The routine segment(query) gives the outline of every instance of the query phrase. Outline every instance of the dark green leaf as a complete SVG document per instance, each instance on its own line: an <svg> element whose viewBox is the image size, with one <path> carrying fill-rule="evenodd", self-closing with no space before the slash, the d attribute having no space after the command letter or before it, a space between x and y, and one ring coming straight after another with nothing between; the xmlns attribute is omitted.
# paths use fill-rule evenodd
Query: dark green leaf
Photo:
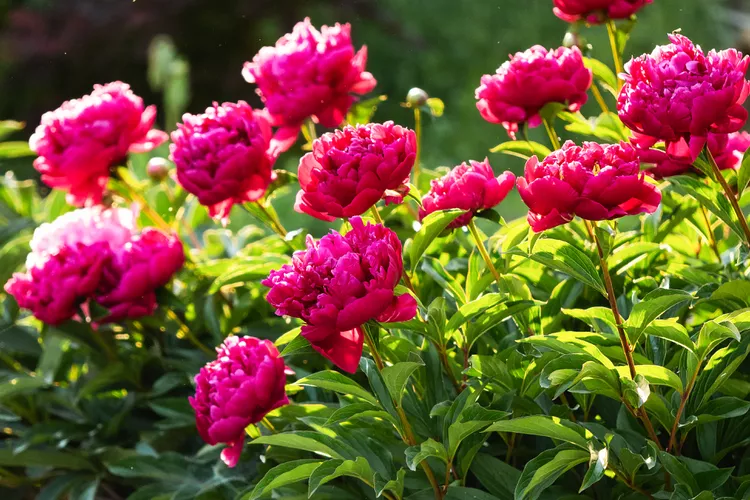
<svg viewBox="0 0 750 500"><path fill-rule="evenodd" d="M514 496L515 500L535 500L563 474L574 467L589 460L591 455L588 450L567 449L559 447L551 450L544 451L526 464L516 486Z"/></svg>
<svg viewBox="0 0 750 500"><path fill-rule="evenodd" d="M530 416L496 422L487 428L486 432L509 432L547 437L556 440L567 442L582 448L588 450L588 441L592 437L587 430L577 425L559 418L538 415Z"/></svg>
<svg viewBox="0 0 750 500"><path fill-rule="evenodd" d="M313 472L316 469L324 462L314 460L304 459L286 462L276 466L269 470L261 480L257 484L251 493L242 497L242 500L254 500L260 497L266 492L270 492L277 488L301 481L307 480Z"/></svg>
<svg viewBox="0 0 750 500"><path fill-rule="evenodd" d="M379 404L373 395L351 379L338 372L330 371L322 371L310 375L297 381L294 385L316 387L358 397L375 405Z"/></svg>
<svg viewBox="0 0 750 500"><path fill-rule="evenodd" d="M415 235L412 242L410 252L410 264L412 272L416 269L418 263L422 256L434 239L440 235L451 222L465 212L461 210L454 209L452 210L438 211L426 216L422 222L419 230Z"/></svg>

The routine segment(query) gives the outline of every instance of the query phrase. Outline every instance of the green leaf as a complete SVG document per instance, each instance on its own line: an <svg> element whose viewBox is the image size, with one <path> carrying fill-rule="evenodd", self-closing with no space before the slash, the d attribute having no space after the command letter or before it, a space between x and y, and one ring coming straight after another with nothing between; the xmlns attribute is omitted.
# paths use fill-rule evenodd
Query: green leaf
<svg viewBox="0 0 750 500"><path fill-rule="evenodd" d="M567 449L559 447L551 450L544 451L526 464L515 489L514 496L515 500L535 500L563 474L574 467L589 460L591 455L588 450Z"/></svg>
<svg viewBox="0 0 750 500"><path fill-rule="evenodd" d="M390 421L394 426L398 426L395 418L380 407L367 403L354 403L340 408L333 412L326 422L326 427L344 421L352 420L360 418L379 418Z"/></svg>
<svg viewBox="0 0 750 500"><path fill-rule="evenodd" d="M551 239L542 239L537 242L534 248L534 253L528 257L552 269L566 274L580 281L605 295L606 291L600 276L589 257L583 252L567 242Z"/></svg>
<svg viewBox="0 0 750 500"><path fill-rule="evenodd" d="M738 417L746 414L750 408L750 401L743 400L735 397L723 396L711 400L696 410L697 423L701 424L719 420Z"/></svg>
<svg viewBox="0 0 750 500"><path fill-rule="evenodd" d="M505 320L516 314L524 311L535 305L535 302L530 300L515 301L505 302L487 310L473 321L469 323L467 330L467 348L470 349L479 338L490 329Z"/></svg>
<svg viewBox="0 0 750 500"><path fill-rule="evenodd" d="M419 230L415 235L412 242L410 252L410 264L412 272L416 269L418 263L422 256L434 239L438 237L454 219L463 214L463 210L452 209L454 210L437 211L426 216L422 222Z"/></svg>
<svg viewBox="0 0 750 500"><path fill-rule="evenodd" d="M561 309L561 312L566 315L582 321L589 325L597 331L607 333L616 333L616 326L613 313L610 308L593 306L586 309Z"/></svg>
<svg viewBox="0 0 750 500"><path fill-rule="evenodd" d="M30 156L34 156L35 154L30 148L28 142L24 141L11 141L9 142L4 142L0 143L0 159L9 159Z"/></svg>
<svg viewBox="0 0 750 500"><path fill-rule="evenodd" d="M250 494L244 496L241 500L254 500L260 497L266 492L270 492L277 488L301 481L307 480L313 472L325 462L307 459L289 461L278 465L269 470L261 480L257 484Z"/></svg>
<svg viewBox="0 0 750 500"><path fill-rule="evenodd" d="M289 257L278 255L267 255L259 258L252 257L240 260L234 259L229 270L216 278L209 289L208 294L212 295L216 293L223 287L231 285L238 285L248 282L255 282L268 276L270 272L289 262Z"/></svg>
<svg viewBox="0 0 750 500"><path fill-rule="evenodd" d="M679 290L672 290L659 288L647 294L642 301L636 304L633 308L624 326L625 326L629 339L632 344L636 344L648 325L671 308L692 300L692 295L686 292Z"/></svg>
<svg viewBox="0 0 750 500"><path fill-rule="evenodd" d="M647 336L658 337L679 345L693 353L695 346L690 338L685 327L673 320L655 320L643 331Z"/></svg>
<svg viewBox="0 0 750 500"><path fill-rule="evenodd" d="M570 443L587 450L589 438L593 436L584 428L572 423L553 416L552 417L537 415L533 415L509 420L496 422L489 427L485 432L511 432L521 434L547 437L556 440Z"/></svg>
<svg viewBox="0 0 750 500"><path fill-rule="evenodd" d="M470 322L476 317L486 312L487 310L500 304L507 296L497 293L489 293L460 307L456 313L450 319L446 327L446 332L453 332L465 324Z"/></svg>
<svg viewBox="0 0 750 500"><path fill-rule="evenodd" d="M382 373L384 382L391 396L398 406L400 407L404 389L409 378L417 369L424 365L424 363L406 361L408 362L402 362L383 368Z"/></svg>
<svg viewBox="0 0 750 500"><path fill-rule="evenodd" d="M329 446L330 442L333 438L316 432L308 431L298 431L294 432L273 434L257 438L250 443L253 444L262 444L285 447L321 454L334 458L342 459L343 457Z"/></svg>
<svg viewBox="0 0 750 500"><path fill-rule="evenodd" d="M439 260L432 257L424 257L421 269L438 283L441 287L452 295L459 305L463 305L467 299L463 288L458 282L454 276L447 272Z"/></svg>
<svg viewBox="0 0 750 500"><path fill-rule="evenodd" d="M281 351L280 354L281 357L288 357L293 355L306 354L312 354L316 352L312 347L307 339L300 334L292 339L289 343L287 343Z"/></svg>
<svg viewBox="0 0 750 500"><path fill-rule="evenodd" d="M347 114L347 123L351 125L362 124L366 124L370 122L380 103L387 100L387 95L381 95L369 99L357 101L354 103Z"/></svg>
<svg viewBox="0 0 750 500"><path fill-rule="evenodd" d="M492 494L501 500L513 500L513 494L521 472L499 459L484 453L479 453L475 458L471 466L471 471L477 478L482 485Z"/></svg>
<svg viewBox="0 0 750 500"><path fill-rule="evenodd" d="M265 196L267 200L270 200L277 191L291 184L298 184L298 179L297 175L287 170L281 169L276 169L272 172L275 178L266 189Z"/></svg>
<svg viewBox="0 0 750 500"><path fill-rule="evenodd" d="M310 476L308 494L311 499L319 487L336 478L344 476L353 477L361 480L369 485L373 485L373 471L365 458L360 456L353 460L330 460L323 463L314 470Z"/></svg>
<svg viewBox="0 0 750 500"><path fill-rule="evenodd" d="M396 498L403 498L404 482L406 473L406 469L400 468L396 475L396 479L385 480L379 473L375 472L374 477L374 486L376 497L380 497L385 489L395 493Z"/></svg>
<svg viewBox="0 0 750 500"><path fill-rule="evenodd" d="M0 382L0 401L13 396L35 392L48 384L44 377L33 377L25 375L18 375Z"/></svg>
<svg viewBox="0 0 750 500"><path fill-rule="evenodd" d="M406 464L412 471L416 471L418 465L423 461L429 457L434 457L448 464L448 457L447 452L443 444L435 441L431 438L429 438L420 445L412 446L406 449L405 453L406 457Z"/></svg>
<svg viewBox="0 0 750 500"><path fill-rule="evenodd" d="M708 185L694 177L680 175L669 178L669 182L678 193L691 196L725 223L737 234L740 239L744 239L744 234L730 203L723 192L717 188L715 184Z"/></svg>
<svg viewBox="0 0 750 500"><path fill-rule="evenodd" d="M16 451L11 446L7 445L0 448L0 466L7 467L48 467L66 470L95 470L95 467L85 458L76 454L62 451L38 449L28 449L21 451Z"/></svg>
<svg viewBox="0 0 750 500"><path fill-rule="evenodd" d="M458 419L449 426L448 431L448 456L451 461L458 450L458 448L462 441L471 435L483 429L492 423L508 416L509 413L502 411L486 409L477 404L466 405L461 412Z"/></svg>
<svg viewBox="0 0 750 500"><path fill-rule="evenodd" d="M585 475L578 493L580 493L587 489L604 477L604 474L608 466L609 452L607 448L603 448L599 451L591 450L591 458L589 463L589 467Z"/></svg>
<svg viewBox="0 0 750 500"><path fill-rule="evenodd" d="M687 487L691 494L699 493L700 489L692 473L675 457L664 451L658 451L658 457L663 466L676 482Z"/></svg>
<svg viewBox="0 0 750 500"><path fill-rule="evenodd" d="M618 84L616 75L606 64L596 59L584 57L584 66L592 71L594 78L603 83L607 89L616 97L617 95Z"/></svg>
<svg viewBox="0 0 750 500"><path fill-rule="evenodd" d="M433 97L427 99L426 103L426 107L430 110L430 114L434 117L440 117L443 115L445 107L444 102L438 98Z"/></svg>
<svg viewBox="0 0 750 500"><path fill-rule="evenodd" d="M0 140L5 140L9 136L15 132L19 131L24 130L26 123L13 120L2 120L0 123Z"/></svg>
<svg viewBox="0 0 750 500"><path fill-rule="evenodd" d="M678 393L682 394L683 390L683 385L681 379L676 374L665 367L656 365L636 365L636 374L645 377L649 384L665 386L675 389ZM630 377L629 367L625 366L617 366L615 369L621 377Z"/></svg>
<svg viewBox="0 0 750 500"><path fill-rule="evenodd" d="M523 159L528 159L532 156L536 156L541 160L550 154L551 154L551 150L545 146L537 142L522 140L516 140L504 142L490 149L490 152L496 153L499 152L507 155L519 157Z"/></svg>
<svg viewBox="0 0 750 500"><path fill-rule="evenodd" d="M737 178L738 198L740 198L747 186L750 181L750 148L744 154L740 167L737 173Z"/></svg>
<svg viewBox="0 0 750 500"><path fill-rule="evenodd" d="M377 399L369 392L361 386L352 380L338 372L327 370L312 374L297 381L294 385L303 386L310 386L333 391L338 393L356 396L375 405L379 404Z"/></svg>
<svg viewBox="0 0 750 500"><path fill-rule="evenodd" d="M727 339L732 339L737 341L741 340L740 334L736 326L730 321L720 321L713 320L705 323L700 330L696 344L696 354L700 360L706 356L718 345Z"/></svg>

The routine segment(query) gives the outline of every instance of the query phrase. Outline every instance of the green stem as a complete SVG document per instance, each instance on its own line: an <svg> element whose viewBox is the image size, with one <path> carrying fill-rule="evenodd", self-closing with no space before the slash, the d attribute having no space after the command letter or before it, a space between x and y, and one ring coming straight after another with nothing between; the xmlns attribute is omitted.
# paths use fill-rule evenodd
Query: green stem
<svg viewBox="0 0 750 500"><path fill-rule="evenodd" d="M675 419L670 434L670 439L667 447L667 451L678 452L675 454L679 454L679 450L676 449L677 441L676 443L676 438L680 420L691 392L695 384L703 360L700 360L692 377L682 395L680 405L675 415Z"/></svg>
<svg viewBox="0 0 750 500"><path fill-rule="evenodd" d="M381 225L385 225L383 220L379 213L378 209L374 204L370 209L373 216L373 217L377 223Z"/></svg>
<svg viewBox="0 0 750 500"><path fill-rule="evenodd" d="M623 85L619 75L624 72L624 68L621 55L617 47L617 27L614 20L609 19L606 24L609 37L609 40L612 52L613 60L616 72L618 84L618 90Z"/></svg>
<svg viewBox="0 0 750 500"><path fill-rule="evenodd" d="M484 245L484 243L479 233L473 218L469 221L468 227L477 246L479 252L493 276L499 288L502 290L504 286L500 275L493 263Z"/></svg>
<svg viewBox="0 0 750 500"><path fill-rule="evenodd" d="M269 219L272 230L278 234L282 239L285 239L287 235L287 232L276 215L271 213L267 208L261 201L257 201L256 203L265 216Z"/></svg>
<svg viewBox="0 0 750 500"><path fill-rule="evenodd" d="M603 113L609 113L609 109L596 83L594 82L591 87L592 94L593 94L595 99L600 107Z"/></svg>
<svg viewBox="0 0 750 500"><path fill-rule="evenodd" d="M726 196L729 200L738 219L745 237L745 243L750 246L750 227L748 227L748 222L734 194L722 174L713 156L707 146L704 149L706 156L711 167Z"/></svg>
<svg viewBox="0 0 750 500"><path fill-rule="evenodd" d="M550 140L553 150L559 150L561 147L559 139L551 123L547 119L543 119L543 123L546 131Z"/></svg>
<svg viewBox="0 0 750 500"><path fill-rule="evenodd" d="M417 106L414 110L415 124L416 146L416 151L414 167L414 185L419 189L418 179L419 179L422 140L421 112Z"/></svg>
<svg viewBox="0 0 750 500"><path fill-rule="evenodd" d="M191 330L171 308L165 308L167 316L178 324L178 338L187 338L192 344L211 357L216 353L206 346L197 339Z"/></svg>
<svg viewBox="0 0 750 500"><path fill-rule="evenodd" d="M120 183L127 191L131 201L138 204L143 211L159 229L169 234L173 232L171 227L148 203L143 196L139 193L135 187L131 185L123 178L119 178Z"/></svg>
<svg viewBox="0 0 750 500"><path fill-rule="evenodd" d="M722 259L714 234L713 229L708 216L706 208L701 204L701 210L703 217L705 223L707 227L707 231L708 235L709 245L715 254L720 263Z"/></svg>

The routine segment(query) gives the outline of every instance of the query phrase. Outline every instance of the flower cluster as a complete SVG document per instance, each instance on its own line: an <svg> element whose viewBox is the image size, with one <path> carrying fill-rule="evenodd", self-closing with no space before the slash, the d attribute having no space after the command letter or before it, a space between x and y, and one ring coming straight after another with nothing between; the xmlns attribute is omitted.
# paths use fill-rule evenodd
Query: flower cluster
<svg viewBox="0 0 750 500"><path fill-rule="evenodd" d="M556 16L565 21L572 23L583 20L590 24L596 24L601 23L609 19L627 19L631 17L638 11L646 5L652 2L652 0L553 0L554 7L553 10Z"/></svg>
<svg viewBox="0 0 750 500"><path fill-rule="evenodd" d="M533 128L543 123L539 112L548 103L561 103L566 105L569 111L576 112L587 100L587 92L592 83L592 71L585 67L580 50L576 47L570 48L562 47L552 50L537 45L523 52L519 52L499 67L494 75L484 75L481 79L481 84L476 90L477 107L482 117L489 122L503 125L510 137L514 139L520 124L526 123Z"/></svg>
<svg viewBox="0 0 750 500"><path fill-rule="evenodd" d="M267 113L252 109L246 102L235 103L215 104L200 115L185 114L182 121L171 135L170 155L176 166L178 182L189 192L197 196L200 203L208 207L210 216L226 220L233 205L261 199L273 177L272 167L278 154L284 147L275 141Z"/></svg>
<svg viewBox="0 0 750 500"><path fill-rule="evenodd" d="M57 109L44 114L40 124L29 140L30 148L38 154L33 166L41 173L43 181L51 187L68 191L68 203L78 206L97 204L102 198L111 169L124 163L129 152L137 153L150 151L168 139L164 132L152 129L157 112L154 106L144 107L143 100L132 92L127 84L118 81L104 85L95 85L91 94L65 102Z"/></svg>
<svg viewBox="0 0 750 500"><path fill-rule="evenodd" d="M366 46L355 52L351 38L351 28L349 24L322 27L318 32L307 17L303 22L297 23L292 32L279 39L274 47L263 47L252 61L245 63L242 73L247 82L258 85L257 91L271 115L274 126L293 128L295 134L301 123L309 117L326 127L337 127L343 122L350 107L355 99L352 95L369 93L377 85L374 77L365 70L367 55Z"/></svg>
<svg viewBox="0 0 750 500"><path fill-rule="evenodd" d="M487 159L482 162L470 160L469 166L464 162L439 179L432 180L430 191L422 198L422 206L419 211L419 220L436 211L451 209L458 209L467 210L466 214L461 215L450 224L448 228L455 228L467 225L477 212L493 208L503 200L513 188L515 181L515 176L508 170L496 178Z"/></svg>
<svg viewBox="0 0 750 500"><path fill-rule="evenodd" d="M389 122L346 127L324 135L313 142L313 150L301 159L298 172L301 190L299 191L295 207L297 211L327 221L361 215L385 196L387 202L401 202L408 189L406 185L416 157L416 139L415 132Z"/></svg>
<svg viewBox="0 0 750 500"><path fill-rule="evenodd" d="M750 83L745 76L750 62L750 58L732 49L717 52L713 50L706 54L686 37L678 34L668 36L672 44L656 47L650 55L644 55L634 59L626 66L627 75L618 99L618 113L623 123L634 132L633 142L643 149L649 148L658 142L664 141L669 158L685 163L692 163L706 144L709 134L725 134L738 131L746 122L748 114L742 105L750 93Z"/></svg>
<svg viewBox="0 0 750 500"><path fill-rule="evenodd" d="M205 365L195 377L196 389L195 396L188 399L196 414L196 426L202 438L211 445L225 442L229 446L222 451L222 459L229 467L234 467L239 460L244 443L245 429L248 425L260 422L267 413L289 403L285 390L285 364L272 342L251 337L229 336L217 350L217 359Z"/></svg>
<svg viewBox="0 0 750 500"><path fill-rule="evenodd" d="M166 284L183 265L184 259L182 244L176 237L167 235L153 228L147 228L140 233L136 232L133 212L125 209L106 209L91 207L73 211L37 228L30 243L31 251L27 258L25 273L17 273L5 284L5 290L15 297L20 306L31 311L38 319L50 324L57 324L73 317L92 303L96 303L110 311L105 318L97 319L97 323L112 322L151 314L156 306L155 290Z"/></svg>
<svg viewBox="0 0 750 500"><path fill-rule="evenodd" d="M656 187L647 181L644 173L640 171L640 164L637 150L627 143L602 145L585 141L581 147L568 140L560 150L554 152L540 162L536 156L532 156L526 164L524 175L516 181L522 199L529 208L528 221L533 231L538 232L569 222L576 216L592 221L616 219L623 216L654 212L661 201L661 195Z"/></svg>
<svg viewBox="0 0 750 500"><path fill-rule="evenodd" d="M272 272L262 283L270 288L267 298L278 314L302 319L305 323L300 332L318 352L342 369L351 373L356 371L363 349L362 325L371 320L382 322L407 321L416 315L416 300L409 294L396 295L394 291L403 274L402 247L397 235L381 224L365 224L358 216L349 220L353 229L344 235L333 232L316 241L308 235L306 250L294 253L293 263Z"/></svg>

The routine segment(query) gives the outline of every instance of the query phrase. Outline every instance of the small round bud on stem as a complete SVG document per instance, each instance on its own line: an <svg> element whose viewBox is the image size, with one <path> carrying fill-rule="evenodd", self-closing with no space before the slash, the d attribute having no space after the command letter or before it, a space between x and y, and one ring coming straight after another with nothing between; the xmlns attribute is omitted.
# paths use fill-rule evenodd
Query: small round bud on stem
<svg viewBox="0 0 750 500"><path fill-rule="evenodd" d="M419 88L415 87L410 89L406 97L406 103L412 108L424 106L429 98L429 95L423 90Z"/></svg>
<svg viewBox="0 0 750 500"><path fill-rule="evenodd" d="M150 159L147 165L147 174L152 180L156 182L160 182L166 179L169 173L170 167L169 161L164 158L160 157L155 157Z"/></svg>

